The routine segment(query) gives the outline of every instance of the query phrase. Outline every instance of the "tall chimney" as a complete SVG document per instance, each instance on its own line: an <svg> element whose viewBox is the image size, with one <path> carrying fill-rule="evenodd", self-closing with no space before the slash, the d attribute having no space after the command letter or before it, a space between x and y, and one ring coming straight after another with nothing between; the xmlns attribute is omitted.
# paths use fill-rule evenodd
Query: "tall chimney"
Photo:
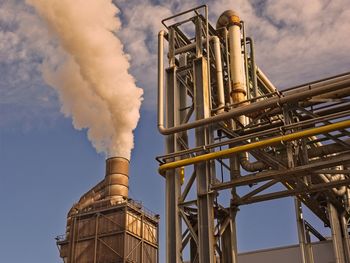
<svg viewBox="0 0 350 263"><path fill-rule="evenodd" d="M114 202L121 202L128 198L128 185L129 175L128 177L129 171L129 160L125 158L121 157L113 157L107 159L106 162L105 188L105 198L110 200Z"/></svg>

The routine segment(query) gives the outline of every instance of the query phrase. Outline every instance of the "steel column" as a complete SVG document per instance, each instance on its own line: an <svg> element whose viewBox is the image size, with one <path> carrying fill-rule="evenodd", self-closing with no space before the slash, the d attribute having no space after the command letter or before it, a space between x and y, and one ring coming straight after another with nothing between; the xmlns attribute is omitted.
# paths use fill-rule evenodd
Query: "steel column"
<svg viewBox="0 0 350 263"><path fill-rule="evenodd" d="M344 252L342 239L341 230L338 213L336 209L333 204L329 203L328 204L328 208L329 218L331 226L332 235L333 247L335 259L335 263L345 263Z"/></svg>
<svg viewBox="0 0 350 263"><path fill-rule="evenodd" d="M176 169L172 169L167 171L165 176L166 180L166 263L181 263L181 220L178 208L178 203L180 196L181 185L179 176L176 175ZM176 80L176 67L171 67L166 70L166 93L167 91L166 113L167 127L173 127L179 124L179 92ZM179 150L176 140L176 134L174 135L168 135L166 138L167 152L170 153Z"/></svg>
<svg viewBox="0 0 350 263"><path fill-rule="evenodd" d="M197 193L198 215L198 226L199 246L198 250L200 263L215 263L214 248L214 224L213 201L213 196L209 191L211 178L209 176L215 176L209 172L211 172L210 161L206 161L196 165L197 181ZM203 57L194 60L194 74L195 94L195 98L196 120L204 119L210 116L209 99L209 89L207 79L207 62ZM196 146L200 146L208 144L211 136L207 127L200 127L195 130Z"/></svg>

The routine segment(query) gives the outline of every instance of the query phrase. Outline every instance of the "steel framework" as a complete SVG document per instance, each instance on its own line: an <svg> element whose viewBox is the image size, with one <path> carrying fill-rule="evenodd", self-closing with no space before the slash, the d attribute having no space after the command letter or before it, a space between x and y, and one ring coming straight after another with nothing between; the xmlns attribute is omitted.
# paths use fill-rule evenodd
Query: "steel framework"
<svg viewBox="0 0 350 263"><path fill-rule="evenodd" d="M350 114L350 73L340 75L280 91L279 92L255 63L253 38L246 36L244 24L235 12L227 11L219 18L216 29L208 23L208 6L201 6L162 20L166 30L160 31L158 41L158 129L166 138L167 154L156 157L160 164L159 170L166 182L166 258L168 263L178 263L186 261L205 263L222 262L226 263L237 262L236 217L239 206L290 196L294 197L300 249L303 263L314 263L310 249L310 234L321 240L325 239L313 226L302 218L302 204L306 206L331 229L336 263L350 262L350 244L348 230L349 211L350 157ZM168 42L168 50L164 53L164 39ZM168 66L164 69L164 54L168 61Z"/></svg>

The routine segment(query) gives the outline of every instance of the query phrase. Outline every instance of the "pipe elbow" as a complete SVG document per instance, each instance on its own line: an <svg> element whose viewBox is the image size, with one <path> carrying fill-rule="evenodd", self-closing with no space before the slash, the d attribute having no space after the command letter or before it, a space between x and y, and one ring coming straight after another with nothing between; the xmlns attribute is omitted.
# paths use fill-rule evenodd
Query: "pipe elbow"
<svg viewBox="0 0 350 263"><path fill-rule="evenodd" d="M241 27L240 21L241 21L239 16L238 13L232 10L226 10L226 11L222 13L217 21L216 28L217 29L225 27L227 28L234 25Z"/></svg>
<svg viewBox="0 0 350 263"><path fill-rule="evenodd" d="M258 161L254 162L250 162L248 153L244 152L246 153L240 154L240 163L243 169L249 172L254 172L261 171L268 168L269 167L262 162Z"/></svg>
<svg viewBox="0 0 350 263"><path fill-rule="evenodd" d="M158 124L158 131L163 135L169 135L172 133L168 132L168 131L164 126L163 124Z"/></svg>

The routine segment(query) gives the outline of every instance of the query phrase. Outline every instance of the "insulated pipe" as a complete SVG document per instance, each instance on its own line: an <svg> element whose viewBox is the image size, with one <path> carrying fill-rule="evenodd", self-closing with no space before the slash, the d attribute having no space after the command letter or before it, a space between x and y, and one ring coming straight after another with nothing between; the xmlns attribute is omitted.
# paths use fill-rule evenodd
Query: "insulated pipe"
<svg viewBox="0 0 350 263"><path fill-rule="evenodd" d="M240 163L243 169L250 172L260 171L265 169L269 167L264 163L259 161L254 162L250 162L249 160L249 156L247 152L245 152L240 155Z"/></svg>
<svg viewBox="0 0 350 263"><path fill-rule="evenodd" d="M257 65L255 69L257 75L266 87L270 92L271 93L278 91L277 89L267 77Z"/></svg>
<svg viewBox="0 0 350 263"><path fill-rule="evenodd" d="M216 69L217 89L217 98L218 102L217 109L216 113L221 113L224 111L225 101L224 91L223 76L222 65L221 60L221 56L220 39L216 36L211 36L208 41L212 41L214 46L215 64ZM192 43L185 46L175 49L175 55L187 52L191 50L196 48L196 43ZM164 31L161 31L159 37L159 52L164 48L163 40L164 36ZM162 63L163 59L163 57L159 57L159 53L158 53L159 62L157 63ZM202 39L202 44L206 43L208 39ZM161 70L163 71L164 69L157 68L159 69L157 70Z"/></svg>
<svg viewBox="0 0 350 263"><path fill-rule="evenodd" d="M240 155L240 163L243 169L250 172L254 172L263 170L269 168L269 166L265 164L266 163L260 161L252 162L249 161L249 156L247 152L245 152ZM345 178L344 174L338 174L334 175L326 174L319 174L320 179L324 182L327 183L333 181L342 180L346 179ZM334 150L338 150L338 151L343 148L338 147L338 145L325 145L323 146L319 146L329 150L325 150L330 152L328 152L328 154L317 154L313 153L309 150L309 154L313 155L313 157L318 157L326 155L328 155L332 152L332 148ZM347 193L347 186L342 186L338 189L339 188L332 188L332 190L336 195L341 196L342 196ZM280 156L280 159L286 159L282 157L284 156Z"/></svg>
<svg viewBox="0 0 350 263"><path fill-rule="evenodd" d="M230 67L231 85L231 89L230 93L233 103L238 103L246 100L247 88L246 88L244 68L243 66L244 64L242 56L241 37L241 26L240 19L237 13L231 10L227 10L220 16L217 22L216 29L223 27L228 28L229 50L230 54Z"/></svg>
<svg viewBox="0 0 350 263"><path fill-rule="evenodd" d="M173 169L198 163L215 159L224 158L232 154L244 152L263 147L274 145L281 143L315 135L335 131L341 129L345 129L350 127L350 120L347 120L336 123L314 128L307 130L293 133L272 138L260 141L223 150L194 157L186 159L176 161L164 164L159 167L159 173L163 174L164 170Z"/></svg>
<svg viewBox="0 0 350 263"><path fill-rule="evenodd" d="M300 101L304 99L308 99L315 96L328 92L332 92L349 87L350 83L350 76L346 76L340 80L320 85L319 83L316 88L311 84L307 86L308 89L293 93L284 96L278 97L273 97L242 107L232 109L230 112L224 113L207 118L198 120L192 122L179 125L175 127L165 128L163 122L163 112L164 108L163 101L163 96L158 97L158 129L161 134L165 135L169 135L178 132L186 130L195 128L201 126L211 124L232 118L253 113L260 110L281 105L293 101ZM158 82L158 95L160 94L163 95L163 82Z"/></svg>
<svg viewBox="0 0 350 263"><path fill-rule="evenodd" d="M333 176L328 174L319 174L319 177L326 183L333 181L342 180L346 179L344 178L346 177L342 174L338 174ZM332 188L332 190L335 194L339 196L343 196L346 192L347 190L347 186L343 186L338 189L336 188Z"/></svg>
<svg viewBox="0 0 350 263"><path fill-rule="evenodd" d="M165 31L161 30L158 35L158 126L159 130L165 129L164 126L164 97L164 39Z"/></svg>
<svg viewBox="0 0 350 263"><path fill-rule="evenodd" d="M312 148L308 150L308 154L309 158L313 158L323 156L334 154L343 151L347 149L343 146L335 143L334 144L322 145L321 143L319 147ZM263 170L269 168L269 166L263 162L260 161L250 162L248 158L248 154L246 153L242 153L240 158L242 167L247 171L254 172L261 170ZM279 160L283 160L287 158L282 154L277 156L276 156ZM345 140L345 143L350 143L350 140Z"/></svg>
<svg viewBox="0 0 350 263"><path fill-rule="evenodd" d="M218 108L217 113L221 113L224 111L225 101L224 91L223 76L222 69L221 56L220 41L218 37L214 35L213 40L214 46L215 62L216 68L217 88L217 92Z"/></svg>
<svg viewBox="0 0 350 263"><path fill-rule="evenodd" d="M253 86L253 97L257 97L259 96L258 91L257 74L255 59L255 52L254 45L254 41L252 37L246 37L247 41L249 41L250 45L250 52L251 70L252 74L251 75Z"/></svg>

